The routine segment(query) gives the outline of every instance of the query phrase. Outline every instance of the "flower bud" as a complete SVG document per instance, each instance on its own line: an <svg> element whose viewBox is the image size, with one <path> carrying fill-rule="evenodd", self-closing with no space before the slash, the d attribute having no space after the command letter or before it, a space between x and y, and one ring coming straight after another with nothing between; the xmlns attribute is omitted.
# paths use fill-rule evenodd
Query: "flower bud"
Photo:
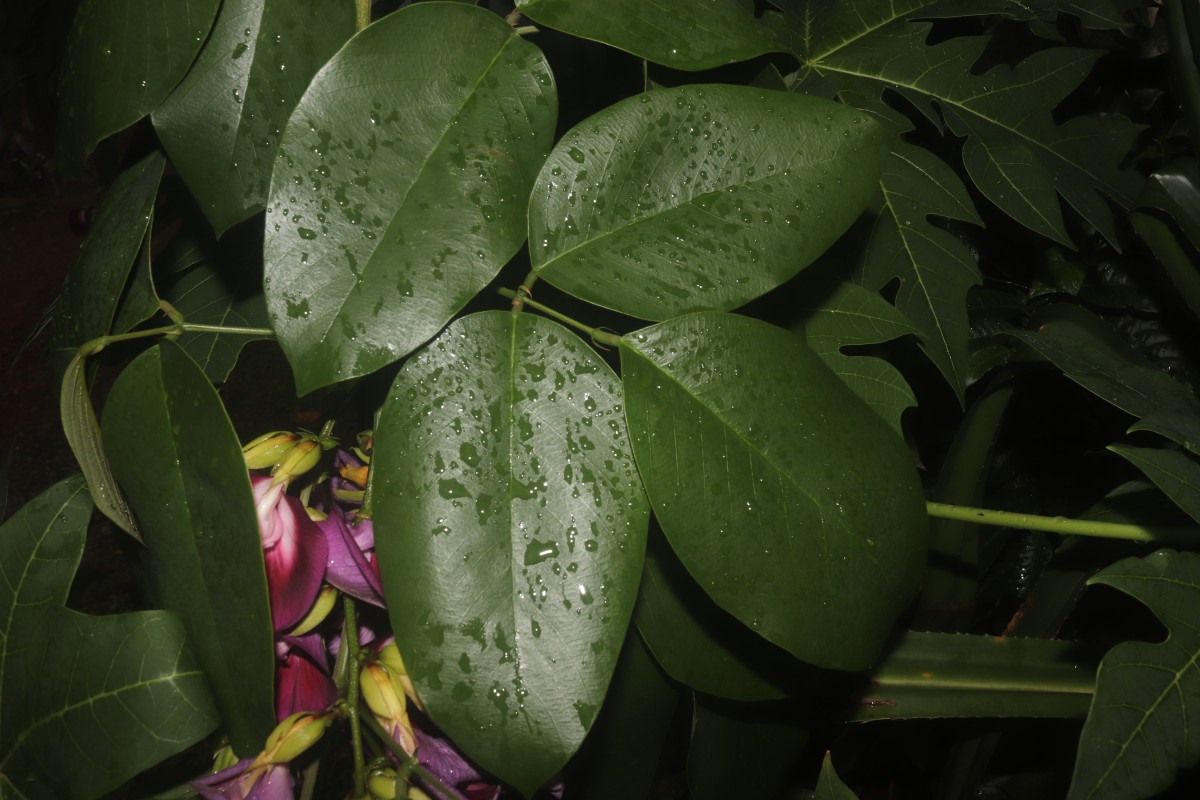
<svg viewBox="0 0 1200 800"><path fill-rule="evenodd" d="M291 761L306 751L320 739L331 722L332 716L328 713L299 712L284 719L273 731L268 738L264 751L255 760L255 764L283 764Z"/></svg>
<svg viewBox="0 0 1200 800"><path fill-rule="evenodd" d="M262 435L242 447L246 464L249 469L264 469L273 467L300 441L300 437L287 431L275 431Z"/></svg>
<svg viewBox="0 0 1200 800"><path fill-rule="evenodd" d="M360 487L366 488L368 478L369 466L365 465L358 466L349 464L345 464L339 469L339 473L342 477Z"/></svg>
<svg viewBox="0 0 1200 800"><path fill-rule="evenodd" d="M314 468L319 462L323 451L319 442L314 439L304 438L295 444L279 462L272 472L274 483L286 483Z"/></svg>
<svg viewBox="0 0 1200 800"><path fill-rule="evenodd" d="M298 637L310 632L325 620L336 604L338 593L337 588L325 584L319 592L313 605L307 614L288 634Z"/></svg>
<svg viewBox="0 0 1200 800"><path fill-rule="evenodd" d="M360 691L366 705L402 748L411 755L416 750L416 743L407 714L404 689L392 676L384 665L378 662L365 664L360 671Z"/></svg>
<svg viewBox="0 0 1200 800"><path fill-rule="evenodd" d="M238 762L238 758L229 745L224 745L215 753L214 760L213 772L219 772L232 766Z"/></svg>
<svg viewBox="0 0 1200 800"><path fill-rule="evenodd" d="M417 695L413 684L394 640L393 640L380 649L378 660L386 666L393 680L398 680L403 687L404 693L417 709L423 711L425 710L423 704Z"/></svg>
<svg viewBox="0 0 1200 800"><path fill-rule="evenodd" d="M376 769L369 774L367 780L367 789L372 800L393 800L397 799L398 777L396 771L392 769Z"/></svg>

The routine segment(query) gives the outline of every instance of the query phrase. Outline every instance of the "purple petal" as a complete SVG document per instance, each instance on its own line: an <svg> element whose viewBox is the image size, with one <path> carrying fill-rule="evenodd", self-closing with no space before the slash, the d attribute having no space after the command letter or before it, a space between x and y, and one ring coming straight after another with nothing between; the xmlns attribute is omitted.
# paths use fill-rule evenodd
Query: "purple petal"
<svg viewBox="0 0 1200 800"><path fill-rule="evenodd" d="M457 749L448 741L439 737L432 736L419 729L414 729L418 745L417 755L420 765L426 769L446 785L456 787L470 783L483 782L483 777L475 767L469 763Z"/></svg>
<svg viewBox="0 0 1200 800"><path fill-rule="evenodd" d="M373 547L373 529L369 520L363 520L351 528L343 511L335 505L326 520L317 524L326 538L328 557L325 578L331 585L357 599L384 607L381 582L373 559L369 559L363 550Z"/></svg>
<svg viewBox="0 0 1200 800"><path fill-rule="evenodd" d="M293 780L289 769L284 765L274 765L258 768L248 773L252 759L243 759L234 765L218 773L201 777L189 783L205 800L294 800Z"/></svg>
<svg viewBox="0 0 1200 800"><path fill-rule="evenodd" d="M295 794L293 778L290 771L286 765L271 765L265 775L255 783L245 800L294 800Z"/></svg>
<svg viewBox="0 0 1200 800"><path fill-rule="evenodd" d="M313 634L305 637L282 637L276 645L285 644L286 652L277 664L276 675L276 702L277 718L281 721L296 712L305 711L319 712L327 708L337 700L337 690L325 666L324 647L319 635Z"/></svg>

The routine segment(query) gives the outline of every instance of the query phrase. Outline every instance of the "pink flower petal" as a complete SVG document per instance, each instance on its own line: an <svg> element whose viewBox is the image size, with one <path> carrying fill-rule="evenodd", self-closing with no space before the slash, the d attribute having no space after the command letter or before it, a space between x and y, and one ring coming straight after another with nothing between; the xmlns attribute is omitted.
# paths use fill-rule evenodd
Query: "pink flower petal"
<svg viewBox="0 0 1200 800"><path fill-rule="evenodd" d="M353 526L349 524L345 513L335 505L326 519L318 524L326 538L328 550L328 560L325 579L333 586L357 599L384 607L382 587L377 567L372 553L369 557L365 551L373 546L373 529L370 520L362 520Z"/></svg>
<svg viewBox="0 0 1200 800"><path fill-rule="evenodd" d="M288 645L288 651L278 663L276 671L276 704L277 716L280 721L294 713L302 711L321 712L337 700L337 689L322 663L324 659L323 643L317 634L304 637L282 637L279 641Z"/></svg>
<svg viewBox="0 0 1200 800"><path fill-rule="evenodd" d="M328 546L324 534L308 516L299 500L283 493L278 486L270 486L270 478L263 476L251 476L264 546L264 557L274 628L278 631L288 629L300 621L312 606L324 577Z"/></svg>

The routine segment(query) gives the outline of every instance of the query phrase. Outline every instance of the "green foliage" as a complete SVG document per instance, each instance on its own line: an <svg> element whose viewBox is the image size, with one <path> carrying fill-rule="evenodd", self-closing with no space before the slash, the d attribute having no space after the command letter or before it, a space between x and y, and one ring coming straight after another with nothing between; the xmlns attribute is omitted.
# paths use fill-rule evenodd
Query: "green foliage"
<svg viewBox="0 0 1200 800"><path fill-rule="evenodd" d="M184 622L205 671L235 751L249 757L258 751L273 723L273 647L261 543L253 501L238 442L217 395L200 369L175 344L163 343L132 361L113 387L104 412L104 437L115 475L124 487L145 532L149 577L158 600Z"/></svg>
<svg viewBox="0 0 1200 800"><path fill-rule="evenodd" d="M624 638L642 565L648 510L623 424L621 387L616 374L574 335L554 322L530 315L487 312L461 318L405 366L395 381L379 422L374 491L378 550L395 632L422 698L440 724L473 759L529 794L563 765L592 726Z"/></svg>
<svg viewBox="0 0 1200 800"><path fill-rule="evenodd" d="M1177 771L1200 761L1200 748L1189 734L1200 706L1200 673L1197 669L1200 645L1193 614L1200 591L1200 559L1193 553L1179 553L1163 550L1142 559L1127 558L1093 576L1088 583L1108 585L1144 603L1167 628L1169 638L1163 643L1126 642L1112 649L1101 662L1092 709L1082 733L1069 798L1148 798L1169 787Z"/></svg>
<svg viewBox="0 0 1200 800"><path fill-rule="evenodd" d="M524 205L535 174L550 147L557 105L553 79L542 53L486 11L462 4L414 4L361 32L330 60L309 85L285 128L268 200L264 253L267 303L278 338L293 367L299 393L378 369L406 355L437 332L517 252L524 239ZM360 81L363 74L403 76L400 80Z"/></svg>
<svg viewBox="0 0 1200 800"><path fill-rule="evenodd" d="M205 737L220 722L203 675L185 644L183 628L173 616L163 611L96 617L70 610L63 606L83 552L86 526L92 510L84 482L76 476L59 483L26 505L0 528L0 564L4 577L0 598L0 759L0 793L15 800L61 797L83 800L100 796L142 771Z"/></svg>

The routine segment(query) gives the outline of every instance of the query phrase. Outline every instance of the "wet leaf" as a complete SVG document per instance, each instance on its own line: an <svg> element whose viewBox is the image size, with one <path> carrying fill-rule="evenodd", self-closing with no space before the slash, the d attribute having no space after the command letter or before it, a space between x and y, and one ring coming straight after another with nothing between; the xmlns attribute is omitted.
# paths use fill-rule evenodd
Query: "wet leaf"
<svg viewBox="0 0 1200 800"><path fill-rule="evenodd" d="M491 12L463 4L419 3L387 16L360 32L318 72L294 111L283 134L269 195L264 252L267 303L276 332L294 371L299 393L375 370L404 356L438 331L519 249L525 238L525 200L552 140L558 100L549 68L541 52ZM387 81L362 81L361 74L393 76Z"/></svg>
<svg viewBox="0 0 1200 800"><path fill-rule="evenodd" d="M102 139L129 126L153 111L183 78L210 29L218 6L218 0L175 0L169 3L153 3L142 0L87 0L79 5L68 37L59 86L58 161L69 171L78 171L86 157Z"/></svg>
<svg viewBox="0 0 1200 800"><path fill-rule="evenodd" d="M621 355L628 419L638 466L653 508L667 538L689 572L714 601L760 635L803 660L824 667L859 670L873 664L896 617L917 589L924 563L927 527L923 496L911 455L903 440L793 334L755 320L712 312L681 317L623 337Z"/></svg>
<svg viewBox="0 0 1200 800"><path fill-rule="evenodd" d="M331 0L225 0L211 34L190 73L151 116L162 143L218 235L264 207L281 130L314 74L354 32L354 4Z"/></svg>
<svg viewBox="0 0 1200 800"><path fill-rule="evenodd" d="M68 797L77 800L99 797L149 767L203 739L219 721L204 679L186 645L183 627L172 614L154 611L94 618L63 607L83 551L91 508L82 479L75 477L59 483L21 509L0 528L0 569L4 574L0 598L0 741L0 794L14 798Z"/></svg>
<svg viewBox="0 0 1200 800"><path fill-rule="evenodd" d="M600 4L583 4L569 0L517 0L517 9L539 24L579 37L606 43L648 60L681 70L702 70L779 50L779 43L770 28L755 18L753 3L748 0L666 0L662 2L644 2L640 0L613 0Z"/></svg>
<svg viewBox="0 0 1200 800"><path fill-rule="evenodd" d="M1169 637L1163 643L1126 642L1111 649L1100 664L1092 707L1082 732L1068 800L1130 799L1151 797L1170 786L1178 770L1196 764L1200 757L1200 741L1193 734L1200 703L1200 631L1195 624L1195 610L1200 603L1200 555L1160 550L1143 559L1127 558L1091 577L1089 584L1106 584L1144 603L1167 628Z"/></svg>
<svg viewBox="0 0 1200 800"><path fill-rule="evenodd" d="M825 251L862 211L876 186L889 142L884 130L862 114L830 101L749 87L696 85L651 91L615 104L577 125L560 140L543 167L530 200L529 233L532 264L540 277L579 298L644 319L659 320L696 310L735 308L783 283Z"/></svg>
<svg viewBox="0 0 1200 800"><path fill-rule="evenodd" d="M163 605L182 619L198 658L206 672L232 744L240 756L257 754L274 724L274 651L261 540L249 481L240 445L216 392L197 365L175 345L165 341L132 361L114 384L105 407L103 429L105 445L115 472L144 530L148 552L147 571L154 592Z"/></svg>
<svg viewBox="0 0 1200 800"><path fill-rule="evenodd" d="M586 736L601 705L632 611L644 553L648 509L630 453L617 377L584 343L557 323L525 313L485 312L458 320L403 367L381 412L373 459L376 545L397 640L430 715L474 761L528 795L565 763Z"/></svg>

